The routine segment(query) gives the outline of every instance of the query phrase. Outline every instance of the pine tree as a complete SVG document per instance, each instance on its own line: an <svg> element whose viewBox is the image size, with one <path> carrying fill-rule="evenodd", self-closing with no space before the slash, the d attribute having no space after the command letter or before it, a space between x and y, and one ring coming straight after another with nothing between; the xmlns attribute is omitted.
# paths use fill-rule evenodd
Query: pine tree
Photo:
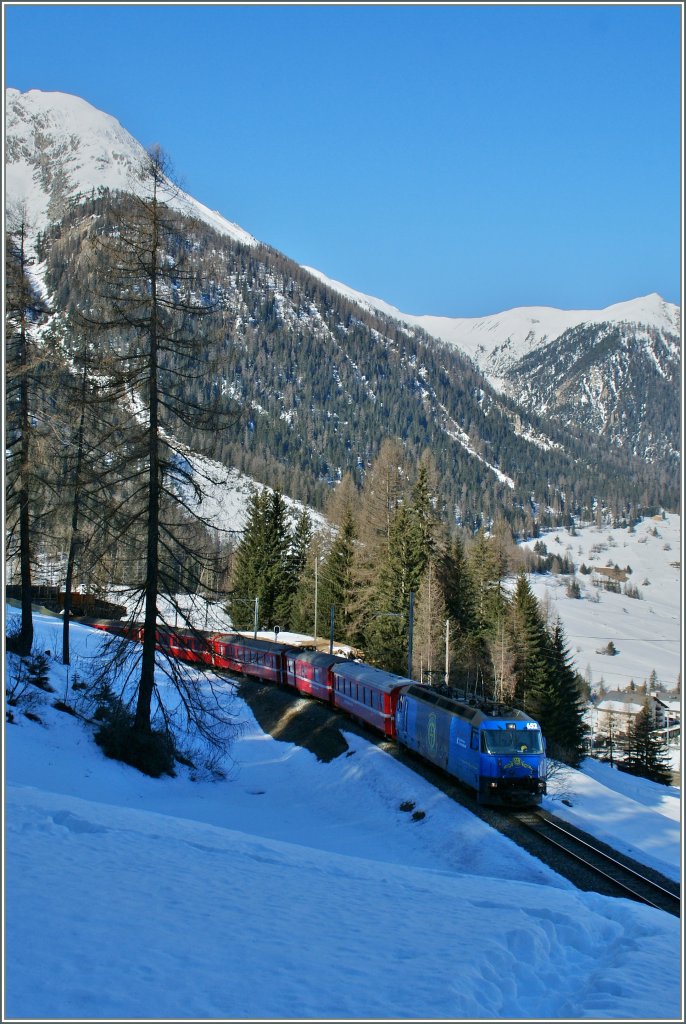
<svg viewBox="0 0 686 1024"><path fill-rule="evenodd" d="M550 652L550 642L538 603L531 590L525 574L521 573L518 577L509 612L508 624L514 658L514 670L516 677L516 702L537 720L546 736L549 729L554 729L557 701L552 679Z"/></svg>
<svg viewBox="0 0 686 1024"><path fill-rule="evenodd" d="M242 538L233 556L230 585L231 589L228 597L227 606L233 624L236 629L244 629L254 624L255 602L259 597L259 582L262 566L262 553L264 544L267 492L263 490L254 490L249 499L245 526Z"/></svg>
<svg viewBox="0 0 686 1024"><path fill-rule="evenodd" d="M411 506L411 514L414 528L416 532L417 542L425 563L421 568L421 574L430 559L435 555L437 549L440 529L439 521L435 510L437 502L436 486L436 471L430 453L425 453L420 462L416 481L412 489Z"/></svg>
<svg viewBox="0 0 686 1024"><path fill-rule="evenodd" d="M234 626L240 630L253 625L256 599L259 612L259 621L270 628L279 625L282 629L290 627L291 604L298 582L294 569L290 523L284 498L278 491L270 492L265 489L251 495L243 538L234 556L228 607Z"/></svg>
<svg viewBox="0 0 686 1024"><path fill-rule="evenodd" d="M291 629L295 628L294 623L297 616L298 593L300 585L305 573L310 549L313 538L313 529L311 515L305 508L297 518L293 532L290 550L287 557L288 579L288 588L291 595L287 620Z"/></svg>
<svg viewBox="0 0 686 1024"><path fill-rule="evenodd" d="M453 539L452 544L441 554L438 569L446 604L446 612L451 622L451 633L453 640L451 647L451 677L457 686L468 692L473 686L473 682L480 672L481 660L483 656L483 645L477 635L474 605L475 600L473 586L462 535L458 533Z"/></svg>
<svg viewBox="0 0 686 1024"><path fill-rule="evenodd" d="M405 506L400 506L392 519L385 557L377 566L377 581L370 593L370 610L364 633L365 659L389 671L406 674L409 637L410 594L417 589L422 558L417 535L414 530L410 514Z"/></svg>
<svg viewBox="0 0 686 1024"><path fill-rule="evenodd" d="M555 695L555 711L546 734L550 756L578 768L584 754L585 739L588 731L583 718L584 709L577 674L572 666L563 628L559 618L554 627L550 648L550 656L552 679Z"/></svg>
<svg viewBox="0 0 686 1024"><path fill-rule="evenodd" d="M282 494L278 491L273 491L268 496L263 537L263 564L258 590L262 620L271 628L278 625L282 628L289 628L291 601L297 585L297 577L293 570L291 526L287 506Z"/></svg>
<svg viewBox="0 0 686 1024"><path fill-rule="evenodd" d="M355 587L353 569L357 534L352 509L348 508L344 515L343 521L326 557L323 562L320 575L321 585L320 595L321 607L328 615L334 607L335 625L338 635L347 640L352 640L353 610L355 599Z"/></svg>
<svg viewBox="0 0 686 1024"><path fill-rule="evenodd" d="M618 767L627 773L647 778L653 781L667 785L671 784L672 774L669 764L669 751L666 742L656 735L648 703L647 701L629 727L626 739L622 745L624 759L618 762Z"/></svg>

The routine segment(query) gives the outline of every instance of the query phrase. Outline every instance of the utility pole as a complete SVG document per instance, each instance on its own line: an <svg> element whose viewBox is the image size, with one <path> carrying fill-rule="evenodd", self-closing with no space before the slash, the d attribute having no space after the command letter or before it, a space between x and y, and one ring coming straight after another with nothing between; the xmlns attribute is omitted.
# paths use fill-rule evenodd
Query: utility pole
<svg viewBox="0 0 686 1024"><path fill-rule="evenodd" d="M449 678L449 619L446 619L445 648L445 670L444 681L446 686L448 686Z"/></svg>
<svg viewBox="0 0 686 1024"><path fill-rule="evenodd" d="M315 584L314 599L314 632L313 637L316 650L317 634L318 610L318 564L319 556L315 554L314 573Z"/></svg>
<svg viewBox="0 0 686 1024"><path fill-rule="evenodd" d="M408 634L408 678L412 679L413 645L413 634L414 612L414 592L410 590L409 599L409 611Z"/></svg>

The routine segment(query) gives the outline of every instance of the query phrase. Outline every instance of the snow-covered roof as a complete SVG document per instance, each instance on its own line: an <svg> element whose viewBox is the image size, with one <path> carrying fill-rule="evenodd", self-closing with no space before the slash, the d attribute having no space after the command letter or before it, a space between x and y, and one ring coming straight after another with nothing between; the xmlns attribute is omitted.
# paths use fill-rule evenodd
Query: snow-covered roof
<svg viewBox="0 0 686 1024"><path fill-rule="evenodd" d="M607 696L597 704L597 710L604 712L616 712L626 714L638 714L644 708L644 702L638 700L634 694L624 694L620 693Z"/></svg>

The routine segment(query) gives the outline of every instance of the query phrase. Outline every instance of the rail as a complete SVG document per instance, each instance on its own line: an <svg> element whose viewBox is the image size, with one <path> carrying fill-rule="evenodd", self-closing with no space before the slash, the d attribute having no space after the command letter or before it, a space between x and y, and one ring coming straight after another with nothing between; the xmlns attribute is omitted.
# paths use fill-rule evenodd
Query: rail
<svg viewBox="0 0 686 1024"><path fill-rule="evenodd" d="M536 833L538 837L577 861L594 874L601 877L624 896L680 917L680 894L643 874L627 863L567 829L545 811L516 812L515 817L522 826Z"/></svg>

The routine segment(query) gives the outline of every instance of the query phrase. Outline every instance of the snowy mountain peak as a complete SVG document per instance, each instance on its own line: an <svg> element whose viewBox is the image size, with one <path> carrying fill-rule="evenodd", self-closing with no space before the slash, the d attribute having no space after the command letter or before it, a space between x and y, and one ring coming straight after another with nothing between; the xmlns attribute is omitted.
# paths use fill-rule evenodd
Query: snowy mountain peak
<svg viewBox="0 0 686 1024"><path fill-rule="evenodd" d="M65 93L33 90L23 93L8 87L6 94L6 194L8 206L24 204L31 230L43 231L51 221L61 218L71 197L103 188L132 192L137 189L137 174L146 151L121 125L115 118L97 109L81 98ZM257 245L256 240L247 232L183 193L174 205L196 217L216 230L248 245Z"/></svg>
<svg viewBox="0 0 686 1024"><path fill-rule="evenodd" d="M563 310L552 307L518 307L483 317L470 318L407 314L384 301L356 291L309 267L304 268L327 285L368 310L374 310L421 329L431 335L459 348L472 358L494 382L510 367L529 352L561 336L565 331L583 324L616 323L638 324L680 336L680 307L666 301L657 293L614 304L600 310Z"/></svg>

